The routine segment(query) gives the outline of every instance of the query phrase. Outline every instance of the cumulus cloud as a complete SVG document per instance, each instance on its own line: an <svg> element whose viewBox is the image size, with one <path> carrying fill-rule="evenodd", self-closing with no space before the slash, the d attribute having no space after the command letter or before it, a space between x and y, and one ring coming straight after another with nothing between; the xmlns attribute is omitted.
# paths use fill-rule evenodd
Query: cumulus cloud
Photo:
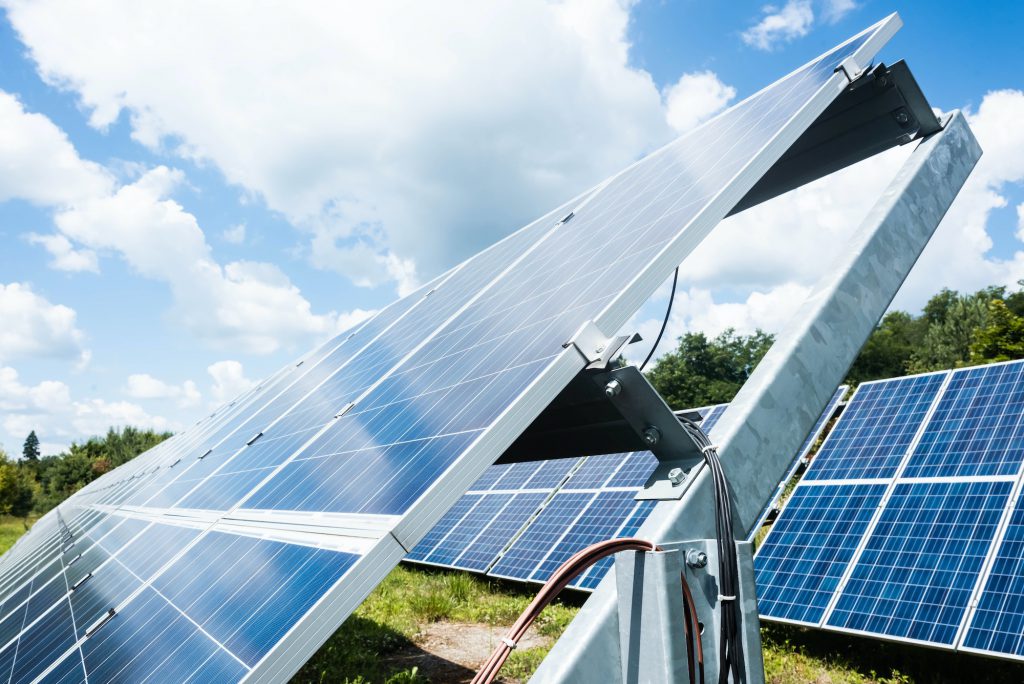
<svg viewBox="0 0 1024 684"><path fill-rule="evenodd" d="M677 82L663 91L666 107L666 117L669 124L675 131L682 133L695 127L724 109L736 95L736 89L725 84L711 70L684 74Z"/></svg>
<svg viewBox="0 0 1024 684"><path fill-rule="evenodd" d="M211 395L217 405L233 400L243 393L254 387L256 383L245 376L243 366L240 362L233 360L223 360L208 366L207 371L213 380L213 384L211 388Z"/></svg>
<svg viewBox="0 0 1024 684"><path fill-rule="evenodd" d="M64 236L91 250L119 254L139 275L166 283L173 293L175 305L172 315L176 321L198 337L220 347L239 348L250 353L270 353L285 345L327 337L348 325L351 314L341 316L335 312L314 315L309 302L278 267L268 263L240 261L220 265L214 258L197 220L169 195L185 180L181 172L160 165L109 195L86 199L58 212L53 221Z"/></svg>
<svg viewBox="0 0 1024 684"><path fill-rule="evenodd" d="M783 7L767 5L763 8L764 16L759 22L742 33L741 38L747 44L758 49L769 51L781 44L806 35L810 30L815 19L810 0L789 0Z"/></svg>
<svg viewBox="0 0 1024 684"><path fill-rule="evenodd" d="M839 21L852 11L860 7L855 0L824 0L822 10L822 19L828 23L833 24Z"/></svg>
<svg viewBox="0 0 1024 684"><path fill-rule="evenodd" d="M43 235L36 233L31 233L26 236L30 243L42 245L51 256L49 264L53 269L71 272L77 272L86 271L95 273L99 272L98 260L95 252L87 249L76 249L72 243L64 236L59 234Z"/></svg>
<svg viewBox="0 0 1024 684"><path fill-rule="evenodd" d="M550 2L521 0L487 3L262 4L256 12L250 2L218 3L216 8L135 2L7 1L8 16L48 83L76 92L94 127L104 129L125 112L135 139L155 149L216 165L227 178L287 217L309 237L304 250L316 267L334 270L366 286L394 283L402 291L488 244L672 137L659 90L647 73L629 64L629 3L622 0Z"/></svg>
<svg viewBox="0 0 1024 684"><path fill-rule="evenodd" d="M174 400L180 408L186 408L197 405L201 399L201 394L193 381L187 380L180 385L167 383L146 373L129 375L126 382L125 393L130 397L138 399L155 399Z"/></svg>
<svg viewBox="0 0 1024 684"><path fill-rule="evenodd" d="M0 91L0 201L17 198L41 205L64 204L108 191L113 186L113 177L104 169L95 163L81 159L65 134L45 116L27 111L14 95Z"/></svg>
<svg viewBox="0 0 1024 684"><path fill-rule="evenodd" d="M0 361L6 361L30 358L50 358L87 359L86 352L83 348L84 334L77 326L77 313L69 307L59 304L54 304L32 290L30 284L14 282L0 285Z"/></svg>
<svg viewBox="0 0 1024 684"><path fill-rule="evenodd" d="M97 398L75 400L69 387L61 381L45 380L33 385L24 383L15 369L8 366L0 366L0 425L8 435L26 435L34 429L43 442L47 454L66 448L70 442L105 433L109 427L131 426L161 430L180 430L179 425L163 417L151 414L136 404L120 401L110 402Z"/></svg>

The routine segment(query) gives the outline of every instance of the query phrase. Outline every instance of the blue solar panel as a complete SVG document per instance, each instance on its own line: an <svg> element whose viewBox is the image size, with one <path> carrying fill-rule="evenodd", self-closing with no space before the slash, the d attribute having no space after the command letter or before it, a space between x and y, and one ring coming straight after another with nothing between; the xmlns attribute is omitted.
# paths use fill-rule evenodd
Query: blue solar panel
<svg viewBox="0 0 1024 684"><path fill-rule="evenodd" d="M621 466L607 483L607 487L640 487L644 485L656 468L658 460L651 452L633 452L627 456Z"/></svg>
<svg viewBox="0 0 1024 684"><path fill-rule="evenodd" d="M406 560L415 561L423 561L432 553L439 543L446 538L482 497L478 494L467 493L456 502L424 537L420 541L406 557Z"/></svg>
<svg viewBox="0 0 1024 684"><path fill-rule="evenodd" d="M825 622L827 626L911 640L952 646L995 534L998 522L1007 502L1012 482L921 482L897 484L835 604Z"/></svg>
<svg viewBox="0 0 1024 684"><path fill-rule="evenodd" d="M728 404L719 404L699 409L702 417L700 424L701 429L706 433L710 435L715 426L724 414L726 409L728 408Z"/></svg>
<svg viewBox="0 0 1024 684"><path fill-rule="evenodd" d="M555 495L526 530L499 559L488 574L495 576L512 579L528 580L547 553L558 544L566 532L596 496L594 493L576 492L560 492Z"/></svg>
<svg viewBox="0 0 1024 684"><path fill-rule="evenodd" d="M904 477L1017 475L1024 460L1024 427L1021 423L1021 416L1024 411L1024 362L1016 361L953 371L948 384L905 470Z"/></svg>
<svg viewBox="0 0 1024 684"><path fill-rule="evenodd" d="M756 170L767 169L839 93L846 80L834 68L849 55L866 64L873 56L892 21L884 22L744 101L611 179L590 195L566 204L456 269L426 292L421 290L273 378L200 424L96 482L67 504L68 509L105 503L96 511L121 517L143 516L207 530L188 542L148 526L131 543L157 547L171 559L153 570L119 551L101 567L124 582L87 580L101 592L89 607L113 603L91 627L71 616L72 594L34 592L23 605L32 619L0 655L17 679L31 679L48 670L63 678L83 674L96 681L137 681L154 672L172 681L236 681L256 667L285 677L307 658L356 605L356 597L384 576L406 545L415 544L469 484L586 363L575 348L562 346L589 320L601 330L617 331L671 270L759 179ZM15 548L11 569L29 583L58 555L60 527L54 519L39 530L44 541ZM304 524L332 530L331 542L360 550L352 553L307 545L298 532L280 532L293 543L238 534L246 524L263 534ZM539 516L556 516L567 497L595 497L595 493L556 495ZM514 497L499 513L521 503L527 519L536 510L525 497ZM487 525L470 547L491 544ZM514 562L517 540L499 562ZM536 522L523 534L540 533Z"/></svg>
<svg viewBox="0 0 1024 684"><path fill-rule="evenodd" d="M496 515L482 515L488 512L478 507L482 521L486 523L480 534L460 553L451 566L481 572L488 570L500 553L515 537L547 498L548 494L532 493L524 493L513 496ZM476 518L470 518L467 522L475 524Z"/></svg>
<svg viewBox="0 0 1024 684"><path fill-rule="evenodd" d="M942 372L872 382L861 384L814 459L813 465L803 477L814 480L831 480L893 478L907 452L915 435L926 417L948 373Z"/></svg>
<svg viewBox="0 0 1024 684"><path fill-rule="evenodd" d="M480 497L474 506L453 530L440 541L425 558L427 562L438 565L454 567L457 559L465 553L487 527L489 530L485 539L485 544L496 545L500 548L510 541L515 530L499 535L499 530L508 529L504 527L497 528L491 525L513 501L514 494L487 494ZM513 509L521 508L524 515L530 512L525 508L531 508L535 511L540 502L531 503L521 501L513 504Z"/></svg>
<svg viewBox="0 0 1024 684"><path fill-rule="evenodd" d="M1024 658L1024 500L1018 500L996 553L962 641L962 648L992 654Z"/></svg>
<svg viewBox="0 0 1024 684"><path fill-rule="evenodd" d="M885 484L867 485L850 484L846 485L799 485L794 491L781 515L754 556L759 611L763 617L812 625L819 623L848 564L852 558L886 489Z"/></svg>

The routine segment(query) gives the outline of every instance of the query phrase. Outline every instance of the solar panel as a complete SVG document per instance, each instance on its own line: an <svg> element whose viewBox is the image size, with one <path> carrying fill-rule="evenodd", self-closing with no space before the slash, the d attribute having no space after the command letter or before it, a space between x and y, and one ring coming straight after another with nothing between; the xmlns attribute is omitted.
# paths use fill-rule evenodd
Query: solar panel
<svg viewBox="0 0 1024 684"><path fill-rule="evenodd" d="M905 640L949 645L953 644L1009 496L1012 482L921 482L897 484L850 575L825 624L851 631L885 635Z"/></svg>
<svg viewBox="0 0 1024 684"><path fill-rule="evenodd" d="M761 617L944 648L1020 657L1019 628L1024 622L1024 582L1021 577L1019 524L1024 520L1015 505L1024 470L1016 443L1021 440L1016 428L1024 414L1021 390L1024 362L1016 361L862 385L834 427L755 556ZM817 493L853 492L857 487L872 490L869 497L828 503L826 512L805 503ZM833 509L842 511L840 519L849 521L822 535L820 528ZM831 560L827 567L816 562L819 552Z"/></svg>
<svg viewBox="0 0 1024 684"><path fill-rule="evenodd" d="M758 592L758 608L762 616L786 622L815 626L819 623L848 564L852 558L885 491L885 484L808 485L797 487L786 506L785 514L776 521L764 542L758 550L755 575Z"/></svg>
<svg viewBox="0 0 1024 684"><path fill-rule="evenodd" d="M158 567L142 567L131 583L93 603L106 608L91 624L70 611L73 593L34 593L24 609L34 617L0 652L0 662L9 657L15 680L46 675L136 681L153 672L180 681L278 680L294 672L410 549L588 361L575 346L563 347L587 321L608 337L620 328L669 273L736 204L848 83L835 67L848 58L866 65L889 34L893 19L877 25L642 160L585 195L548 214L381 313L203 423L108 475L61 506L71 519L82 508L152 523L139 535L147 546L160 546L170 559ZM14 550L16 566L27 556L55 557L53 545ZM199 531L188 540L169 537L159 529L172 526ZM10 595L35 582L35 570L28 579L14 580Z"/></svg>
<svg viewBox="0 0 1024 684"><path fill-rule="evenodd" d="M848 390L848 386L842 385L836 390L797 453L782 479L775 493L764 508L748 534L748 541L752 540L764 524L765 520L777 507L786 488L792 480L800 466L805 463L808 456L834 414L836 409Z"/></svg>
<svg viewBox="0 0 1024 684"><path fill-rule="evenodd" d="M927 415L947 376L947 372L935 373L862 383L813 460L814 466L804 475L804 479L819 480L837 480L887 478L893 477L906 454L914 437Z"/></svg>

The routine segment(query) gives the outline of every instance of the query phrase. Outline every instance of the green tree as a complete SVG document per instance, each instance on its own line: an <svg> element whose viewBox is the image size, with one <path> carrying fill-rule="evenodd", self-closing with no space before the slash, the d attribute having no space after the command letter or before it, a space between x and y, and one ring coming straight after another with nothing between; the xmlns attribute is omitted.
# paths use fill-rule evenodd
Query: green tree
<svg viewBox="0 0 1024 684"><path fill-rule="evenodd" d="M25 518L33 507L34 481L29 473L23 468L19 468L17 464L10 461L5 453L0 450L0 514Z"/></svg>
<svg viewBox="0 0 1024 684"><path fill-rule="evenodd" d="M904 374L914 352L921 342L927 329L927 324L903 311L894 311L885 315L877 328L873 331L849 370L847 377L847 383L856 384L869 380L899 376Z"/></svg>
<svg viewBox="0 0 1024 684"><path fill-rule="evenodd" d="M986 326L977 331L976 338L971 347L971 362L976 363L992 362L1024 358L1024 317L1013 312L1004 301L996 299L991 302L988 309L988 322Z"/></svg>
<svg viewBox="0 0 1024 684"><path fill-rule="evenodd" d="M661 357L647 373L647 377L669 405L676 409L690 408L731 401L774 341L774 336L759 330L750 335L737 335L732 328L711 339L702 333L687 333L680 337L677 349Z"/></svg>
<svg viewBox="0 0 1024 684"><path fill-rule="evenodd" d="M1004 288L987 288L968 295L961 295L955 291L943 290L926 305L923 318L927 321L928 327L919 345L912 354L906 370L912 373L948 369L969 364L971 360L971 349L977 332L988 324L989 319L990 303L999 300L1004 294ZM941 300L941 314L934 304Z"/></svg>
<svg viewBox="0 0 1024 684"><path fill-rule="evenodd" d="M23 459L28 462L37 462L40 456L40 442L34 430L29 433L23 445Z"/></svg>

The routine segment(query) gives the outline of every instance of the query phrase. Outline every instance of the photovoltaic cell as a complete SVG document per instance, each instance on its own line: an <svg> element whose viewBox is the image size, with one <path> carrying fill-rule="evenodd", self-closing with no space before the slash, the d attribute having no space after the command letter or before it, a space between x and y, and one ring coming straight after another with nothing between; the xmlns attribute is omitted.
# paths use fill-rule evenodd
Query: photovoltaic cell
<svg viewBox="0 0 1024 684"><path fill-rule="evenodd" d="M938 644L952 645L993 540L1000 517L1008 499L1012 483L998 482L923 482L898 484L885 507L827 621L828 626Z"/></svg>
<svg viewBox="0 0 1024 684"><path fill-rule="evenodd" d="M755 556L755 570L759 610L762 616L816 626L822 617L882 498L886 488L885 484L869 485L840 485L798 486L786 505L785 514L777 520Z"/></svg>
<svg viewBox="0 0 1024 684"><path fill-rule="evenodd" d="M563 492L555 495L526 530L501 557L488 574L504 578L525 580L529 579L548 551L557 546L565 533L595 497L595 493L575 492Z"/></svg>
<svg viewBox="0 0 1024 684"><path fill-rule="evenodd" d="M1007 656L1024 657L1024 506L1020 499L1014 507L1003 538L993 559L993 563L978 600L962 643L962 648Z"/></svg>
<svg viewBox="0 0 1024 684"><path fill-rule="evenodd" d="M834 427L814 459L814 466L803 477L814 480L831 480L893 478L941 388L947 374L943 372L860 384L841 418Z"/></svg>
<svg viewBox="0 0 1024 684"><path fill-rule="evenodd" d="M1020 418L1024 412L1024 363L1014 362L956 370L952 372L948 385L923 433L919 444L910 458L904 476L919 477L1017 475L1024 460L1024 427Z"/></svg>

